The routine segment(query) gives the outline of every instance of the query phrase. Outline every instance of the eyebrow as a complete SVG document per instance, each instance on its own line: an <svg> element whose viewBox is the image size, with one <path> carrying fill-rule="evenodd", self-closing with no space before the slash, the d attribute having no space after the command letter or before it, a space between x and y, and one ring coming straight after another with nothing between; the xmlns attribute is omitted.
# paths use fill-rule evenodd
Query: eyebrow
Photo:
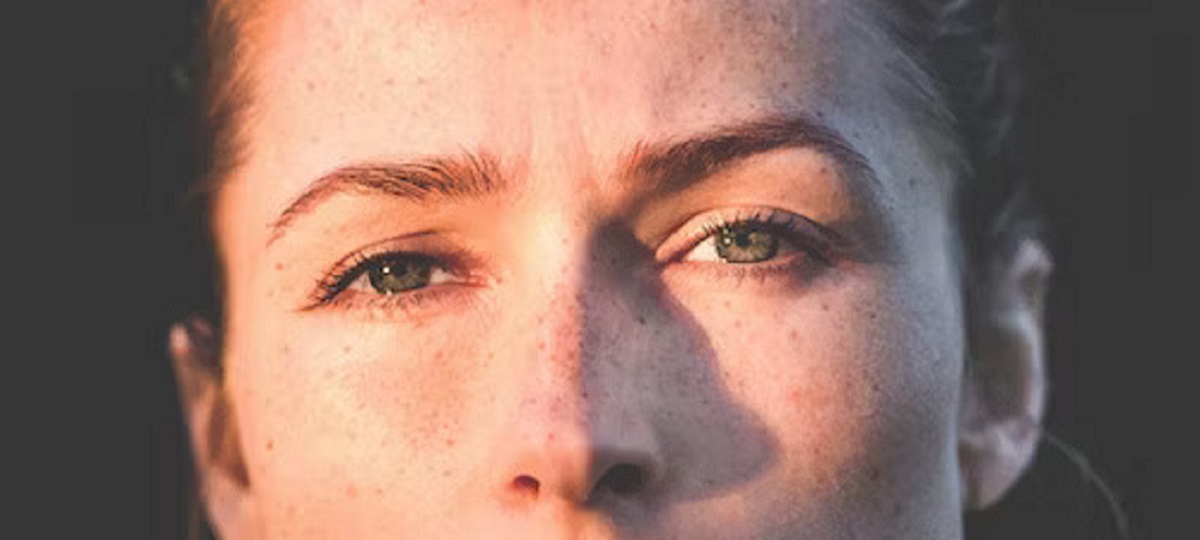
<svg viewBox="0 0 1200 540"><path fill-rule="evenodd" d="M807 115L774 116L715 129L681 141L665 141L654 143L639 143L623 161L624 176L650 182L665 191L677 190L697 180L711 175L748 157L787 147L809 148L829 156L849 174L876 183L876 175L865 156L859 152L840 134L820 120Z"/></svg>
<svg viewBox="0 0 1200 540"><path fill-rule="evenodd" d="M338 193L378 194L421 202L435 196L450 199L461 199L486 196L504 189L503 177L499 172L498 160L488 154L464 152L457 156L443 156L419 159L402 163L366 164L341 167L313 181L305 191L290 204L271 225L272 233L268 241L268 246L282 236L295 219L310 212L326 200Z"/></svg>
<svg viewBox="0 0 1200 540"><path fill-rule="evenodd" d="M837 132L820 120L807 115L774 116L716 128L684 139L637 143L621 160L618 168L621 177L649 183L659 190L668 192L680 189L749 157L778 149L792 147L810 148L829 156L851 176L877 183L877 178L867 159ZM497 159L489 154L464 151L457 155L438 156L397 163L371 163L341 167L313 181L306 190L289 205L271 225L272 233L268 241L268 246L283 235L296 218L310 212L335 194L348 193L367 195L379 194L420 202L431 199L454 200L483 197L508 188Z"/></svg>

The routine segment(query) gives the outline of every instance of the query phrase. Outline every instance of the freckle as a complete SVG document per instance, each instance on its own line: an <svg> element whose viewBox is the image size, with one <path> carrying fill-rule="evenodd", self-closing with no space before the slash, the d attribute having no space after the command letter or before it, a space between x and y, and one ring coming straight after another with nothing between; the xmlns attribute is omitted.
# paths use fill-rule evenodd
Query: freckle
<svg viewBox="0 0 1200 540"><path fill-rule="evenodd" d="M345 493L348 498L355 498L357 495L357 488L351 484L346 486Z"/></svg>
<svg viewBox="0 0 1200 540"><path fill-rule="evenodd" d="M880 472L877 466L871 466L869 472L869 479L872 481L877 481L880 476Z"/></svg>
<svg viewBox="0 0 1200 540"><path fill-rule="evenodd" d="M452 474L451 470L447 469L445 470L443 470L442 475L444 477L450 477Z"/></svg>
<svg viewBox="0 0 1200 540"><path fill-rule="evenodd" d="M646 325L646 319L644 315L639 314L637 318L638 323L642 325Z"/></svg>
<svg viewBox="0 0 1200 540"><path fill-rule="evenodd" d="M284 269L284 265L282 263L276 262L274 266L275 270L279 271Z"/></svg>
<svg viewBox="0 0 1200 540"><path fill-rule="evenodd" d="M352 347L348 345L347 345L342 348L343 353L347 354L351 353L352 349Z"/></svg>
<svg viewBox="0 0 1200 540"><path fill-rule="evenodd" d="M456 444L455 443L454 439L450 438L447 438L445 442L447 447L452 447Z"/></svg>
<svg viewBox="0 0 1200 540"><path fill-rule="evenodd" d="M332 379L333 377L333 372L331 369L327 369L322 372L322 375L323 379L327 381Z"/></svg>
<svg viewBox="0 0 1200 540"><path fill-rule="evenodd" d="M394 85L394 78L392 77L388 77L385 81L385 85L390 87Z"/></svg>
<svg viewBox="0 0 1200 540"><path fill-rule="evenodd" d="M723 305L723 307L727 309L731 308L731 301L729 300L724 300Z"/></svg>
<svg viewBox="0 0 1200 540"><path fill-rule="evenodd" d="M794 329L789 332L789 336L793 341L798 340L799 336L797 330Z"/></svg>
<svg viewBox="0 0 1200 540"><path fill-rule="evenodd" d="M735 320L733 324L734 329L738 329L742 328L742 321L740 320Z"/></svg>
<svg viewBox="0 0 1200 540"><path fill-rule="evenodd" d="M282 348L282 354L287 355L291 353L290 347L289 346L285 344Z"/></svg>
<svg viewBox="0 0 1200 540"><path fill-rule="evenodd" d="M268 440L265 447L267 451L273 451L274 443L273 445L273 440Z"/></svg>
<svg viewBox="0 0 1200 540"><path fill-rule="evenodd" d="M821 304L821 310L823 311L827 311L829 310L829 306L830 305L822 303L824 304Z"/></svg>
<svg viewBox="0 0 1200 540"><path fill-rule="evenodd" d="M314 91L316 86L314 82L310 81L306 82L306 87L309 92Z"/></svg>
<svg viewBox="0 0 1200 540"><path fill-rule="evenodd" d="M546 347L545 342L543 341L539 341L537 345L539 351L544 351Z"/></svg>
<svg viewBox="0 0 1200 540"><path fill-rule="evenodd" d="M375 494L378 496L380 496L384 493L383 488L379 487L376 487L375 490Z"/></svg>

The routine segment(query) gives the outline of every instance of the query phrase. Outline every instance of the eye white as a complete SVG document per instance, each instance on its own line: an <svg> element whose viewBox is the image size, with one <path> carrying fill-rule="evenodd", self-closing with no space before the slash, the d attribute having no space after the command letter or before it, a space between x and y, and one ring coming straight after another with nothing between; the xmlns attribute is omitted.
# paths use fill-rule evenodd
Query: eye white
<svg viewBox="0 0 1200 540"><path fill-rule="evenodd" d="M717 247L717 242L720 237L718 233L714 233L704 239L691 249L681 260L687 262L724 262L720 256Z"/></svg>
<svg viewBox="0 0 1200 540"><path fill-rule="evenodd" d="M455 281L455 276L450 272L440 266L435 264L431 268L428 282L424 286L415 288L409 291L419 290L434 285L449 283ZM349 290L374 294L381 294L372 285L370 281L369 271L363 272L346 288Z"/></svg>

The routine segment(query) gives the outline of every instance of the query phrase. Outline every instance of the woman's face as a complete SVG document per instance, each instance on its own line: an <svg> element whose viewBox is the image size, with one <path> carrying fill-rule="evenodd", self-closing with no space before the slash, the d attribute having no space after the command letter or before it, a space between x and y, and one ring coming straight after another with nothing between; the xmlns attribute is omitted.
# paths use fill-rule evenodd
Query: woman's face
<svg viewBox="0 0 1200 540"><path fill-rule="evenodd" d="M956 449L965 339L949 209L950 175L924 123L916 76L866 12L839 2L331 2L309 0L261 9L246 25L244 38L253 91L244 119L244 161L217 193L216 228L226 275L224 382L245 468L246 531L273 537L416 538L951 538L960 535L961 483Z"/></svg>

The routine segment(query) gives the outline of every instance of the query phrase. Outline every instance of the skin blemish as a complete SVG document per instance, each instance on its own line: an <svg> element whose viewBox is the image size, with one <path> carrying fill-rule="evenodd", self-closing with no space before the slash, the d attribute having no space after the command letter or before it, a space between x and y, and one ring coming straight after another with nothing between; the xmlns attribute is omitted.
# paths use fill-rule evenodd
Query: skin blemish
<svg viewBox="0 0 1200 540"><path fill-rule="evenodd" d="M347 498L356 498L358 493L356 487L352 484L348 484L345 489L345 494Z"/></svg>
<svg viewBox="0 0 1200 540"><path fill-rule="evenodd" d="M342 348L342 352L345 354L350 354L352 351L352 347L348 345L347 345Z"/></svg>
<svg viewBox="0 0 1200 540"><path fill-rule="evenodd" d="M268 440L265 446L266 451L273 451L274 445L273 440Z"/></svg>
<svg viewBox="0 0 1200 540"><path fill-rule="evenodd" d="M277 271L281 271L284 269L284 265L282 263L276 262L273 268Z"/></svg>

